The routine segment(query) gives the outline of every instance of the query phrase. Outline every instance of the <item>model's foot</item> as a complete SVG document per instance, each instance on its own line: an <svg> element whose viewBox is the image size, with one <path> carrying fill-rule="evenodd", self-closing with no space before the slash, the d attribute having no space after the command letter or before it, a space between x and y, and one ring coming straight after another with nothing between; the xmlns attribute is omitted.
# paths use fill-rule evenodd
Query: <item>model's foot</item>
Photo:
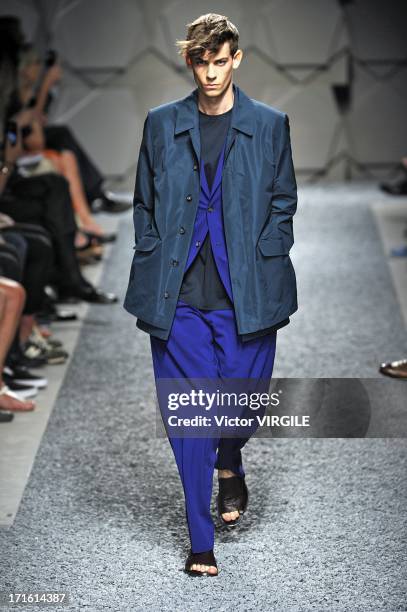
<svg viewBox="0 0 407 612"><path fill-rule="evenodd" d="M219 572L215 566L204 565L200 564L193 564L190 566L190 570L195 571L197 571L203 574L208 573L214 575L215 575Z"/></svg>
<svg viewBox="0 0 407 612"><path fill-rule="evenodd" d="M213 576L217 575L218 571L215 557L214 556L213 550L203 552L195 553L190 552L185 565L185 571L191 575L200 576Z"/></svg>
<svg viewBox="0 0 407 612"><path fill-rule="evenodd" d="M222 518L226 521L232 521L236 520L239 516L239 511L235 510L237 511L230 512L226 512L222 514ZM218 479L225 478L230 478L238 475L236 474L230 470L225 469L223 470L219 469L221 470L218 470Z"/></svg>
<svg viewBox="0 0 407 612"><path fill-rule="evenodd" d="M246 512L248 501L248 491L245 478L228 470L219 470L219 476L224 475L224 477L219 477L218 481L219 485L219 492L217 498L217 505L218 515L224 524L231 527L235 527L241 520L242 515Z"/></svg>

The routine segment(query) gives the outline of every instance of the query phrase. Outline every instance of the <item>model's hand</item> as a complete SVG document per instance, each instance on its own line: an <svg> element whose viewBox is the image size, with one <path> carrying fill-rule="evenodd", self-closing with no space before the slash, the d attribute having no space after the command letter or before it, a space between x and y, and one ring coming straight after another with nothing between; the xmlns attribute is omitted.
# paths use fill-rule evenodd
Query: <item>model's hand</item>
<svg viewBox="0 0 407 612"><path fill-rule="evenodd" d="M46 114L45 113L34 108L33 110L33 114L34 118L41 126L45 126L48 122L48 119Z"/></svg>
<svg viewBox="0 0 407 612"><path fill-rule="evenodd" d="M62 76L62 69L60 65L59 64L55 64L49 68L44 79L44 83L46 84L48 88L52 87L55 83L61 80Z"/></svg>

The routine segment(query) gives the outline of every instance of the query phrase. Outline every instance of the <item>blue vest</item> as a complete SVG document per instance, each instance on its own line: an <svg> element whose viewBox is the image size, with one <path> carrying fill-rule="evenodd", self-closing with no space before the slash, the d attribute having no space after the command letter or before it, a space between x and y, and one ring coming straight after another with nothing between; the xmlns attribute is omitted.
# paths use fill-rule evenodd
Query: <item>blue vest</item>
<svg viewBox="0 0 407 612"><path fill-rule="evenodd" d="M184 272L186 272L196 257L209 231L212 250L215 261L220 277L230 299L233 303L232 289L229 268L223 221L222 208L222 174L226 141L219 157L217 168L211 189L209 189L204 169L204 165L202 159L200 165L200 194L196 217L189 251Z"/></svg>

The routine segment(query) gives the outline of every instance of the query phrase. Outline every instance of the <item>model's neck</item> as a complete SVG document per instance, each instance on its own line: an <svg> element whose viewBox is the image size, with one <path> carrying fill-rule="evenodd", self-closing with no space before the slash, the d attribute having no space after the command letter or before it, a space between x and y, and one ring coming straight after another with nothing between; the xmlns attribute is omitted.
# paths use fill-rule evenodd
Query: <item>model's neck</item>
<svg viewBox="0 0 407 612"><path fill-rule="evenodd" d="M210 115L215 115L224 113L230 110L233 106L234 100L233 85L231 81L228 88L220 95L215 98L208 96L202 91L198 89L198 107L201 112Z"/></svg>

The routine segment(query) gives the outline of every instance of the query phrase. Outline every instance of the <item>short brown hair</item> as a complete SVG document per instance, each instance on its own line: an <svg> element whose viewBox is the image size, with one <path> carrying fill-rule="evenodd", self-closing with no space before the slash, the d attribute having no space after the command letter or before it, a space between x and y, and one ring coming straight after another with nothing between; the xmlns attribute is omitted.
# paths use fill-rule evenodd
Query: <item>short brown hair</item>
<svg viewBox="0 0 407 612"><path fill-rule="evenodd" d="M203 55L207 50L211 53L216 53L225 42L229 41L232 58L238 48L239 32L233 23L225 16L213 13L208 13L199 17L191 23L187 24L187 34L185 40L177 40L176 43L179 49L179 53L185 57L196 59Z"/></svg>

